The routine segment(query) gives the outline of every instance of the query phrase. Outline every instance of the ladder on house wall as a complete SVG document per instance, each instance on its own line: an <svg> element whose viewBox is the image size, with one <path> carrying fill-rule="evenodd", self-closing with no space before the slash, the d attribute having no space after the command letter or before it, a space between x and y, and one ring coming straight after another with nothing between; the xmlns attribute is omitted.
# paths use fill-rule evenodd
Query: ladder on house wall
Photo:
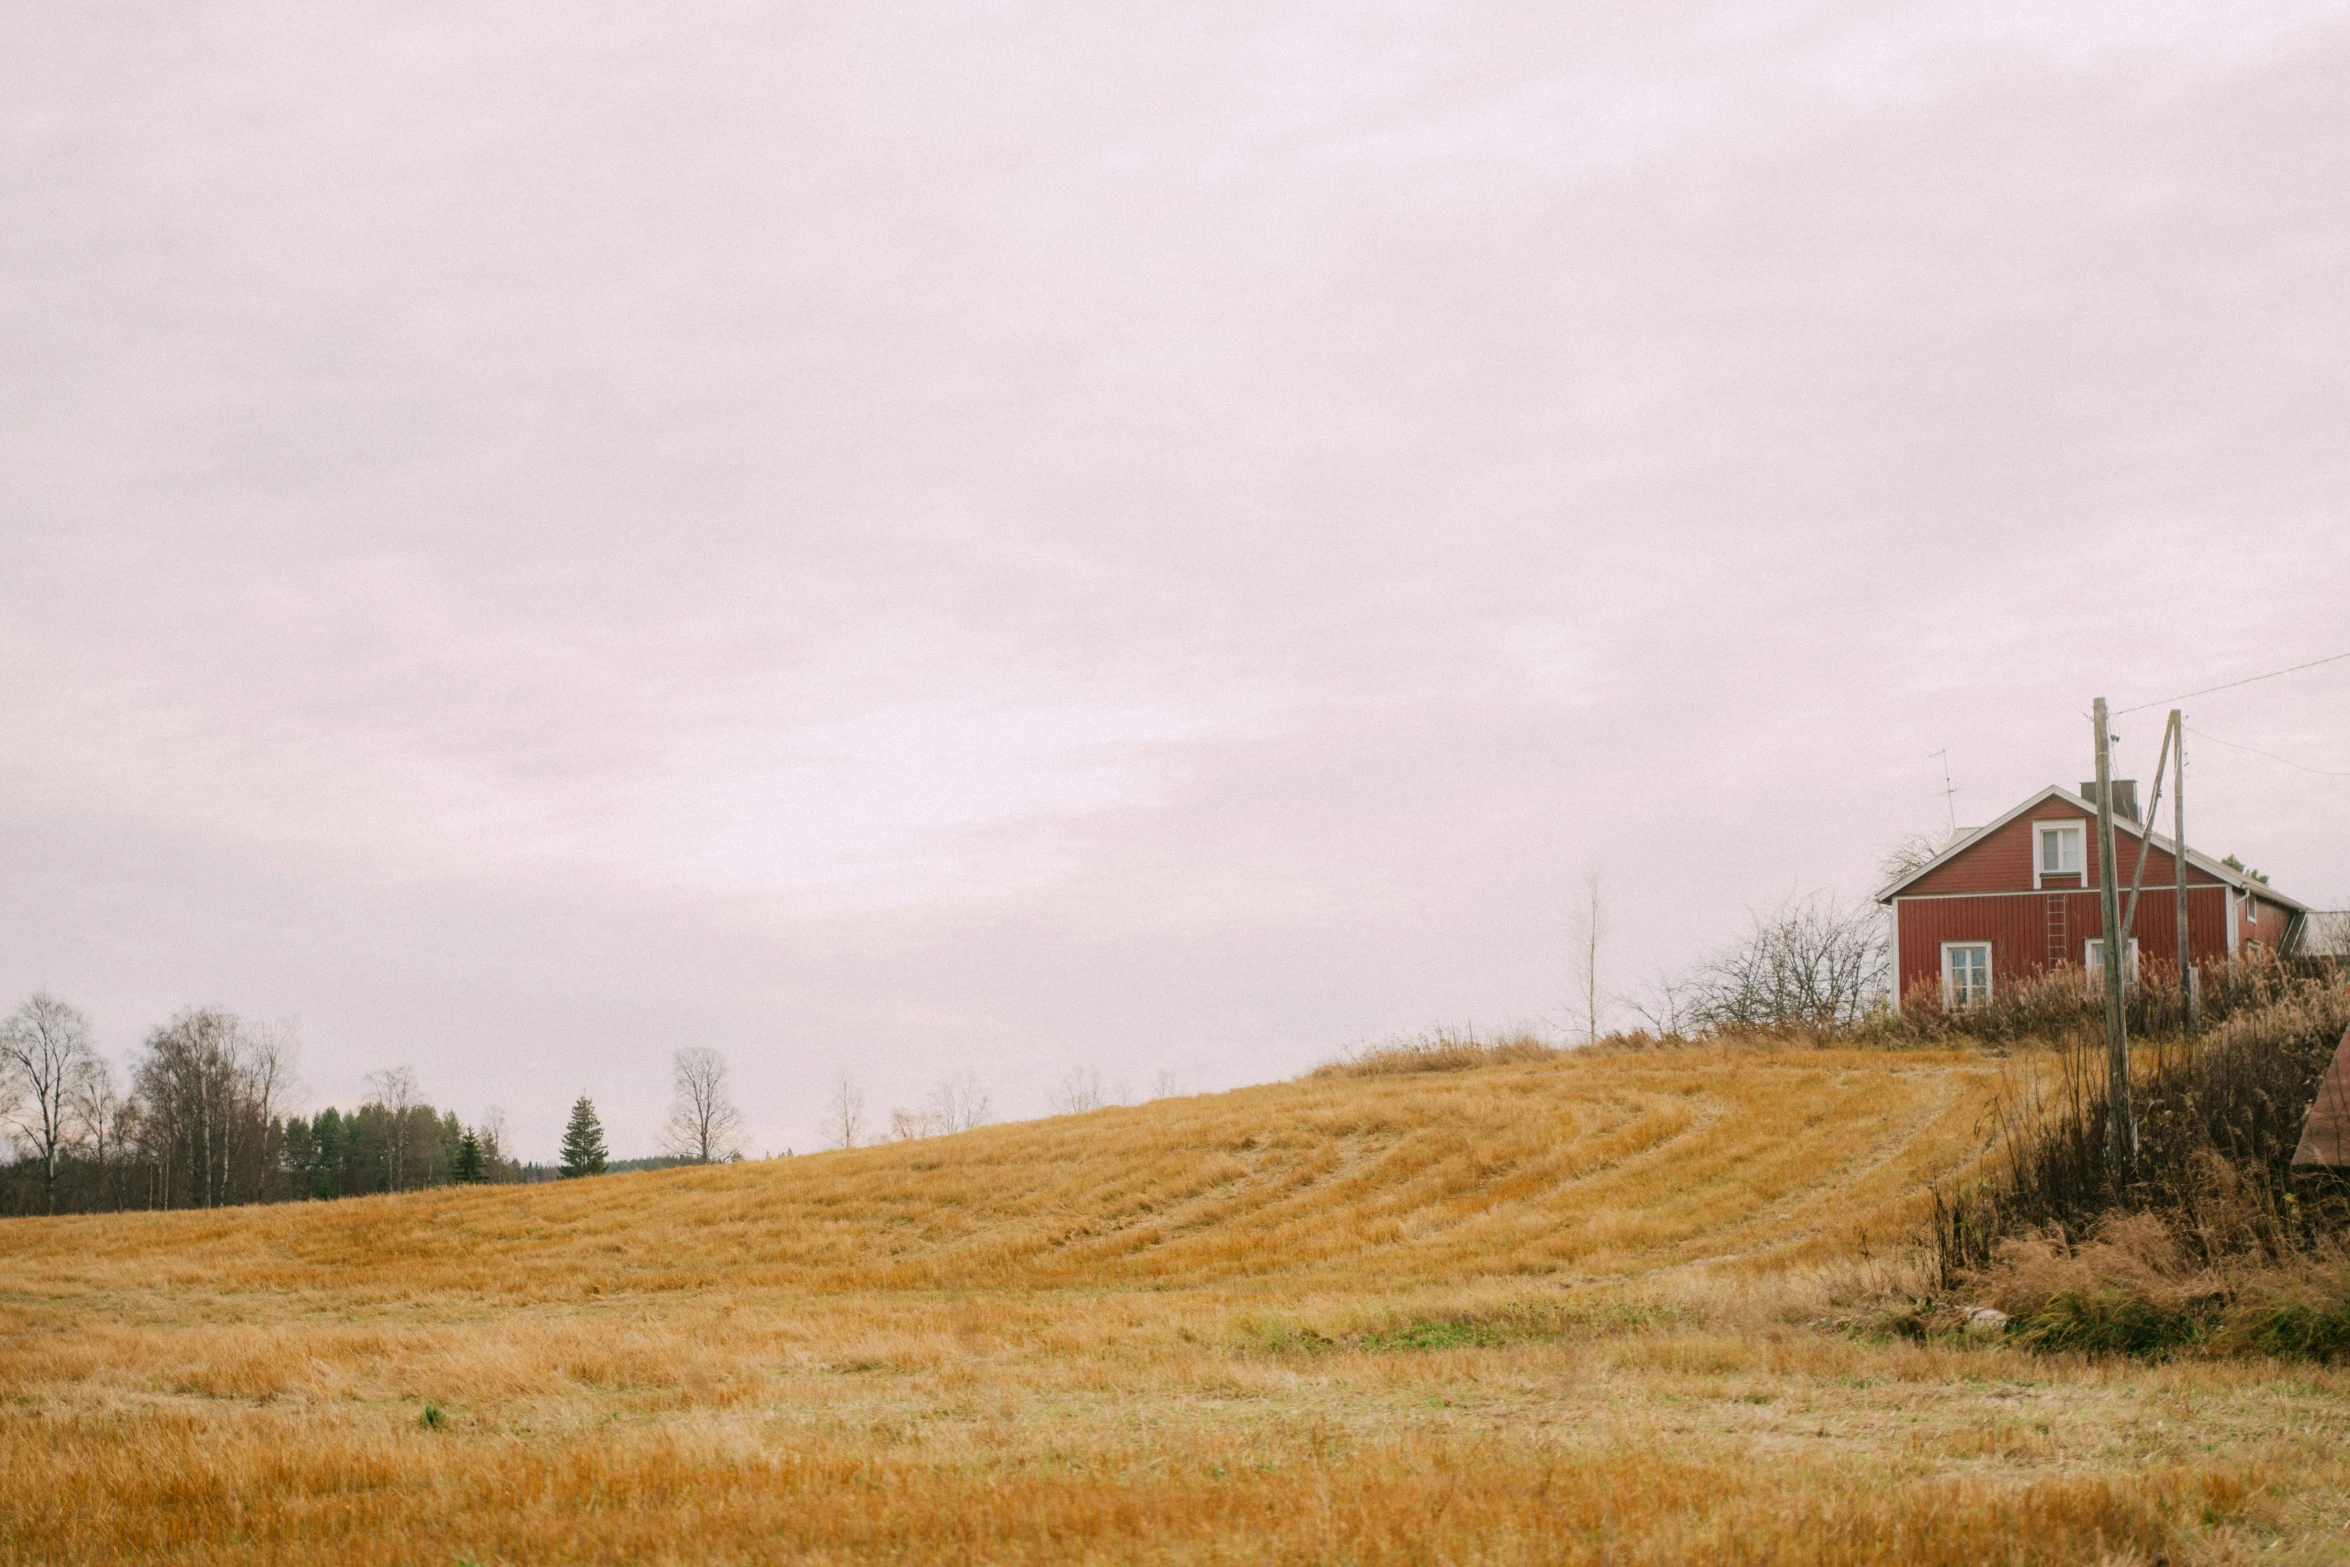
<svg viewBox="0 0 2350 1567"><path fill-rule="evenodd" d="M2067 961L2069 948L2066 925L2066 897L2061 894L2047 896L2045 918L2045 965L2053 968Z"/></svg>

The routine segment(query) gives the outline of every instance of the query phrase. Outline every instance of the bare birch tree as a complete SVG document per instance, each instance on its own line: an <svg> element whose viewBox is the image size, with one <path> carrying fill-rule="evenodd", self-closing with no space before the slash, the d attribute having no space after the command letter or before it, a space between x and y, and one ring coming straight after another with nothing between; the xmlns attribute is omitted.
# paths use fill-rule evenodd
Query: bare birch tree
<svg viewBox="0 0 2350 1567"><path fill-rule="evenodd" d="M867 1131L865 1098L862 1088L844 1071L837 1080L829 1104L823 1128L828 1139L835 1147L846 1149L857 1147L864 1139Z"/></svg>
<svg viewBox="0 0 2350 1567"><path fill-rule="evenodd" d="M1083 1114L1102 1107L1106 1102L1099 1070L1091 1066L1071 1067L1062 1072L1047 1096L1050 1109L1057 1115Z"/></svg>
<svg viewBox="0 0 2350 1567"><path fill-rule="evenodd" d="M55 1214L60 1160L86 1135L78 1108L104 1076L104 1064L94 1051L90 1021L79 1010L41 990L0 1024L0 1124L28 1147L40 1167L45 1211Z"/></svg>
<svg viewBox="0 0 2350 1567"><path fill-rule="evenodd" d="M671 1153L704 1165L740 1157L741 1116L730 1097L727 1063L719 1052L705 1046L677 1050L673 1057L673 1100L670 1118L663 1132L663 1146Z"/></svg>
<svg viewBox="0 0 2350 1567"><path fill-rule="evenodd" d="M500 1105L492 1104L486 1108L474 1130L482 1155L487 1179L494 1183L518 1179L508 1148L511 1140L507 1113Z"/></svg>
<svg viewBox="0 0 2350 1567"><path fill-rule="evenodd" d="M183 1011L148 1035L133 1074L136 1134L154 1188L150 1197L158 1207L212 1206L268 1197L274 1150L276 1103L290 1081L293 1045L290 1027L249 1028L225 1009L202 1007Z"/></svg>
<svg viewBox="0 0 2350 1567"><path fill-rule="evenodd" d="M967 1131L988 1124L992 1117L989 1095L974 1071L967 1070L941 1079L934 1087L927 1108L941 1133L949 1134Z"/></svg>
<svg viewBox="0 0 2350 1567"><path fill-rule="evenodd" d="M406 1190L417 1150L411 1111L423 1101L415 1071L406 1065L368 1074L367 1081L375 1103L388 1112L389 1121L385 1152L387 1189L394 1192Z"/></svg>
<svg viewBox="0 0 2350 1567"><path fill-rule="evenodd" d="M1599 955L1608 929L1600 869L1595 865L1587 870L1574 921L1575 949L1575 971L1584 1004L1584 1036L1587 1043L1599 1038L1600 1021L1599 1002Z"/></svg>

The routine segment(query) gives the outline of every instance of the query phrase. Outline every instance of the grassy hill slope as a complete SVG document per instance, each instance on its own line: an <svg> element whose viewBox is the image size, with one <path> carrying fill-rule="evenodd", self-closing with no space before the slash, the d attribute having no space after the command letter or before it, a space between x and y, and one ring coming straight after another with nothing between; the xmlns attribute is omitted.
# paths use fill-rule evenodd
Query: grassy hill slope
<svg viewBox="0 0 2350 1567"><path fill-rule="evenodd" d="M530 1187L477 1188L204 1214L113 1215L11 1227L0 1238L12 1274L61 1291L130 1283L225 1291L330 1289L343 1299L449 1292L511 1300L730 1286L830 1291L1198 1286L1259 1279L1290 1288L1388 1289L1507 1276L1610 1278L1731 1254L1780 1260L1838 1254L1873 1222L1881 1235L1908 1226L1924 1180L1965 1154L1994 1069L1974 1056L1820 1053L1608 1056L1455 1073L1316 1079L795 1159Z"/></svg>
<svg viewBox="0 0 2350 1567"><path fill-rule="evenodd" d="M788 1161L263 1209L11 1222L0 1241L0 1562L125 1560L1677 1561L2062 1561L2231 1550L2238 1534L2303 1550L2295 1512L2345 1495L2343 1380L2327 1370L2128 1370L2028 1361L1996 1346L1867 1343L1816 1325L1843 1301L1902 1277L1929 1179L1971 1158L2000 1063L1963 1053L1683 1050L1411 1075L1325 1078ZM2207 1412L2182 1432L2181 1399Z"/></svg>

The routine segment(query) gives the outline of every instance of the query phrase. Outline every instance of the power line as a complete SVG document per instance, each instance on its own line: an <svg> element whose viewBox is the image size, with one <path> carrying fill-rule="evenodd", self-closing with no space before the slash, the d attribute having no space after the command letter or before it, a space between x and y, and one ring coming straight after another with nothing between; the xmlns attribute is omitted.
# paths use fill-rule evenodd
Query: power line
<svg viewBox="0 0 2350 1567"><path fill-rule="evenodd" d="M2227 740L2189 725L2191 732L2203 739L2210 740L2231 748L2248 752L2318 776L2333 777L2350 777L2350 771L2329 770L2310 767L2270 752Z"/></svg>
<svg viewBox="0 0 2350 1567"><path fill-rule="evenodd" d="M2149 708L2158 707L2324 665L2350 659L2350 650L2285 668L2118 710L2110 716L2116 717Z"/></svg>

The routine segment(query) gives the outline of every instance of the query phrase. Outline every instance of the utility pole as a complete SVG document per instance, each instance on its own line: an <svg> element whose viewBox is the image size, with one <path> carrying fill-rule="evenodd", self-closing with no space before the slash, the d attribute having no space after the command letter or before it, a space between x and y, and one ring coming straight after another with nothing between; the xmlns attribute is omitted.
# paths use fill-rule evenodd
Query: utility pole
<svg viewBox="0 0 2350 1567"><path fill-rule="evenodd" d="M2109 1177L2119 1188L2134 1161L2135 1129L2131 1110L2129 1054L2124 1017L2123 965L2127 958L2126 936L2121 935L2107 701L2101 696L2093 704L2098 823L2098 867L2103 937L2101 945L2109 1076L2107 1118L2106 1161Z"/></svg>
<svg viewBox="0 0 2350 1567"><path fill-rule="evenodd" d="M2190 1035L2197 1030L2197 986L2190 946L2187 900L2187 849L2184 833L2183 797L2184 787L2184 711L2173 709L2168 717L2174 732L2174 842L2176 947L2183 1019Z"/></svg>

